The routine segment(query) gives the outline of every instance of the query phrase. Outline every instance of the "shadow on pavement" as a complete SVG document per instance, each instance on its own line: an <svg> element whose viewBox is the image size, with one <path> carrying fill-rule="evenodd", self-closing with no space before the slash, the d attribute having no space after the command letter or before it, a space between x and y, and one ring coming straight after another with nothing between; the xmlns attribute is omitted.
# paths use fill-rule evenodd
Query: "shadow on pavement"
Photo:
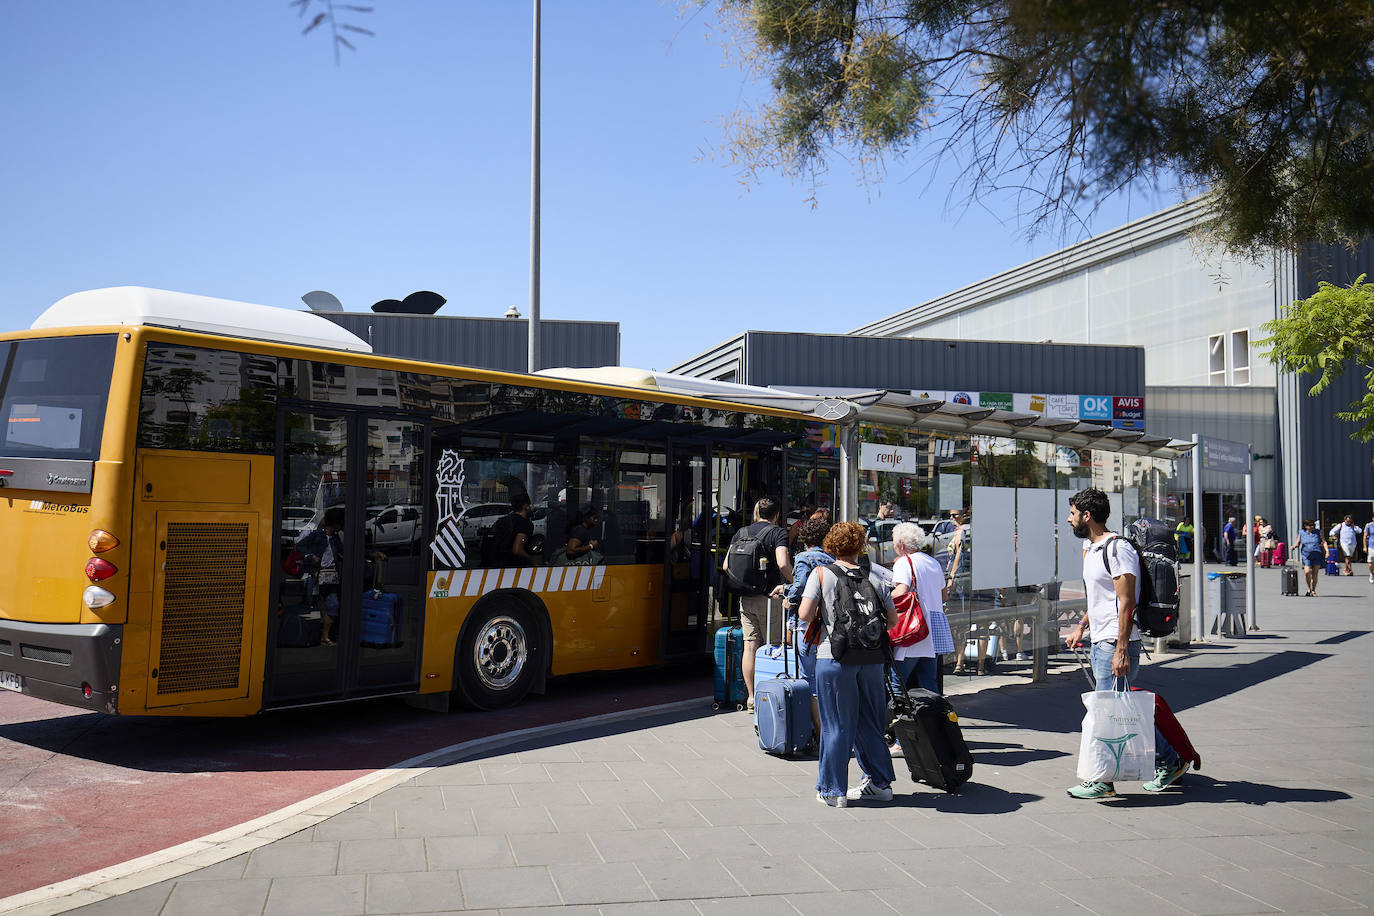
<svg viewBox="0 0 1374 916"><path fill-rule="evenodd" d="M1351 799L1349 793L1333 790L1274 786L1244 781L1229 781L1214 779L1199 773L1190 772L1184 779L1181 789L1171 789L1159 794L1126 794L1101 803L1115 807L1163 806L1203 803L1228 803L1254 805L1301 802L1331 802Z"/></svg>
<svg viewBox="0 0 1374 916"><path fill-rule="evenodd" d="M1036 748L1029 748L1023 745L992 742L968 741L968 745L975 758L976 764L997 767L1010 767L1028 763L1055 759L1072 755L1064 751Z"/></svg>
<svg viewBox="0 0 1374 916"><path fill-rule="evenodd" d="M686 699L703 698L702 709L710 715L711 678L696 667L655 669L571 677L552 681L547 695L530 697L509 710L438 713L411 708L398 698L384 698L308 708L282 710L242 719L123 717L94 714L61 715L0 724L0 743L11 742L66 757L151 773L201 773L310 770L370 770L388 767L404 759L475 738ZM34 716L59 707L25 697L23 711Z"/></svg>

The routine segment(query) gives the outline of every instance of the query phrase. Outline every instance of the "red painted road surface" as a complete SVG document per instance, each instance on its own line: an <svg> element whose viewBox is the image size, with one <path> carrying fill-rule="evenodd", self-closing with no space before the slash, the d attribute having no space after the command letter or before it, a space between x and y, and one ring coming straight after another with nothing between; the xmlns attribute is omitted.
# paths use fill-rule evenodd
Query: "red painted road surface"
<svg viewBox="0 0 1374 916"><path fill-rule="evenodd" d="M551 684L549 696L531 698L516 708L497 712L442 714L412 709L396 698L287 711L241 720L125 718L88 713L0 690L0 898L106 867L251 820L406 759L475 738L613 712L711 695L711 681L697 670L641 672L572 679Z"/></svg>

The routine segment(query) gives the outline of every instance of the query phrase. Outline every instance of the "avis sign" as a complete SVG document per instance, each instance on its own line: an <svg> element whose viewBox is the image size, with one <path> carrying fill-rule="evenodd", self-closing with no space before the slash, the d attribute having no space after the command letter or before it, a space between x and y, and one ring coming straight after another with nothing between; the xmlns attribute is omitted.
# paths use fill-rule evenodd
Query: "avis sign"
<svg viewBox="0 0 1374 916"><path fill-rule="evenodd" d="M902 474L914 474L917 466L917 449L913 448L865 442L860 442L859 466L861 470L879 471Z"/></svg>

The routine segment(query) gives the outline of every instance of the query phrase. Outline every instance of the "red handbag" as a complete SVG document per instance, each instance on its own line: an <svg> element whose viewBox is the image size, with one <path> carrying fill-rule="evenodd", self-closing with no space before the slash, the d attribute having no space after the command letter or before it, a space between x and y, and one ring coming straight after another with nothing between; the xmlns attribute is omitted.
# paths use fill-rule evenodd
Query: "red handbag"
<svg viewBox="0 0 1374 916"><path fill-rule="evenodd" d="M913 645L929 637L930 633L929 625L922 610L915 587L916 576L910 556L906 557L911 573L912 585L907 592L893 600L894 606L898 614L898 623L888 631L890 642L893 647L904 647Z"/></svg>

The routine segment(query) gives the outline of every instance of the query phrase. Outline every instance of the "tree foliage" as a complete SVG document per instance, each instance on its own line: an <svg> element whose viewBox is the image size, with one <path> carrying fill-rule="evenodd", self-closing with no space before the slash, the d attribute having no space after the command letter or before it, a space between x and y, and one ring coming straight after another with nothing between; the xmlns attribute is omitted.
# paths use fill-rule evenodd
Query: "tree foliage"
<svg viewBox="0 0 1374 916"><path fill-rule="evenodd" d="M352 23L341 21L338 17L339 11L360 14L372 13L374 7L326 0L289 0L289 7L294 8L300 18L310 17L302 31L303 37L322 27L329 29L336 66L340 63L341 49L357 50L346 33L375 37L375 32Z"/></svg>
<svg viewBox="0 0 1374 916"><path fill-rule="evenodd" d="M730 152L748 175L775 168L813 182L836 156L855 163L866 177L881 177L889 160L910 154L922 139L934 140L930 164L953 158L970 202L992 191L1013 191L1033 228L1071 217L1120 188L1176 176L1186 193L1214 191L1214 229L1227 247L1239 251L1358 239L1374 230L1374 4L1367 0L1156 0L1146 3L1123 0L696 0L715 4L742 59L771 81L772 97L756 108L738 112L729 120Z"/></svg>
<svg viewBox="0 0 1374 916"><path fill-rule="evenodd" d="M1317 294L1286 307L1281 318L1263 325L1270 336L1259 342L1270 349L1263 354L1282 369L1301 374L1318 374L1319 378L1308 392L1314 396L1324 391L1350 367L1365 369L1368 391L1363 398L1352 403L1349 410L1336 414L1339 419L1360 424L1352 437L1362 442L1374 441L1374 288L1362 275L1347 288L1321 281Z"/></svg>

